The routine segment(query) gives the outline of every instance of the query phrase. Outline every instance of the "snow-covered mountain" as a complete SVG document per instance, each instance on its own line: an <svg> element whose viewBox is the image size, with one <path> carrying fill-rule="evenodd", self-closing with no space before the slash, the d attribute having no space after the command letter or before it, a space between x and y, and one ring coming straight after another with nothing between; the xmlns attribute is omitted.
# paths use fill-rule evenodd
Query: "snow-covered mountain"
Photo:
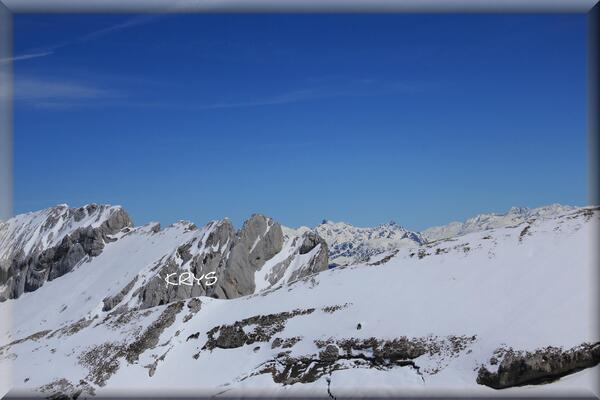
<svg viewBox="0 0 600 400"><path fill-rule="evenodd" d="M494 213L478 215L463 222L452 222L446 225L429 228L421 232L422 237L431 242L436 240L445 239L473 232L491 229L518 225L530 219L547 218L553 218L575 209L575 207L556 204L532 209L524 207L514 207L504 214L498 214Z"/></svg>
<svg viewBox="0 0 600 400"><path fill-rule="evenodd" d="M312 230L325 240L329 248L329 257L330 263L338 265L350 265L362 262L376 262L383 257L388 256L401 248L418 246L424 242L420 234L407 230L393 221L376 227L358 227L342 222L322 221L324 222ZM295 231L288 228L288 231L299 233L306 232L310 228L302 227Z"/></svg>
<svg viewBox="0 0 600 400"><path fill-rule="evenodd" d="M531 215L523 222L431 242L404 246L365 262L328 269L327 243L313 231L282 228L270 218L254 215L237 232L227 220L212 221L200 229L186 221L161 229L156 223L134 228L127 217L118 231L98 236L103 244L99 252L85 253L88 246L76 229L96 232L107 216L67 230L60 241L45 240L37 247L29 241L45 235L26 233L18 242L4 230L24 232L36 229L16 228L18 219L30 227L46 225L29 223L29 214L5 222L2 226L1 254L18 254L31 260L31 268L39 272L38 257L5 249L15 243L39 255L75 236L63 250L81 246L85 254L68 272L0 303L0 317L13 323L1 327L7 339L0 343L0 368L10 366L13 395L117 396L134 391L138 395L314 395L318 396L423 394L490 395L499 390L506 395L588 395L594 390L600 368L600 334L597 328L596 254L600 213L599 207L584 207L546 215ZM52 261L64 260L57 249ZM205 277L211 271L216 279Z"/></svg>
<svg viewBox="0 0 600 400"><path fill-rule="evenodd" d="M251 216L237 233L229 220L211 221L200 229L188 221L181 221L163 230L155 223L134 229L127 214L121 207L90 205L76 209L63 205L41 211L20 215L0 224L0 299L17 298L26 292L35 291L47 282L58 278L84 263L102 264L111 263L125 264L132 273L116 298L106 298L112 309L128 294L135 293L135 300L145 308L181 299L204 295L222 298L231 298L253 293L257 287L264 288L283 283L327 268L327 247L324 241L311 232L284 236L280 225L271 219L257 214ZM181 278L185 281L198 277L198 285L165 285L165 281L177 278L184 272L189 273ZM113 251L121 251L116 259L109 258ZM108 256L104 250L110 243Z"/></svg>
<svg viewBox="0 0 600 400"><path fill-rule="evenodd" d="M6 221L0 221L0 299L19 297L23 292L35 290L49 280L54 279L68 272L84 257L97 255L102 251L105 242L109 240L107 236L131 225L131 221L124 210L120 207L93 204L74 209L64 204L35 212L19 215Z"/></svg>
<svg viewBox="0 0 600 400"><path fill-rule="evenodd" d="M351 265L363 262L378 262L391 256L400 249L410 247L417 247L427 242L450 238L474 232L509 226L515 226L534 218L553 218L559 215L576 209L576 207L557 204L531 209L524 207L514 207L504 214L491 213L478 215L463 222L452 222L446 225L429 228L421 232L411 231L392 221L392 222L374 227L357 227L344 222L334 222L326 220L315 228L301 227L297 229L283 227L284 231L297 235L312 230L326 241L329 248L329 262L336 265Z"/></svg>

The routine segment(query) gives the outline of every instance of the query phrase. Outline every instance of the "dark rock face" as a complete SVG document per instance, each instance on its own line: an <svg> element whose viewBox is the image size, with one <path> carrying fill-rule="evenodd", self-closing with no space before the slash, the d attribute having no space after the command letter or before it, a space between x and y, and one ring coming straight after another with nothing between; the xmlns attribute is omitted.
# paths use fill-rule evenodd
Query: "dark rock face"
<svg viewBox="0 0 600 400"><path fill-rule="evenodd" d="M195 314L199 311L200 311L202 305L201 300L197 298L193 298L188 302L187 306L190 312L190 313Z"/></svg>
<svg viewBox="0 0 600 400"><path fill-rule="evenodd" d="M350 356L356 351L371 350L374 362L384 365L398 361L414 359L430 351L433 351L437 343L432 341L428 341L419 338L413 339L405 337L400 337L392 340L380 340L373 338L362 340L352 338L338 341L337 346L345 352L346 356Z"/></svg>
<svg viewBox="0 0 600 400"><path fill-rule="evenodd" d="M166 307L159 317L132 343L128 346L125 352L125 357L129 363L135 362L139 359L139 355L143 353L147 349L155 347L158 343L160 336L164 330L171 326L175 321L177 314L183 309L184 303L182 302L176 302L178 303L173 303Z"/></svg>
<svg viewBox="0 0 600 400"><path fill-rule="evenodd" d="M10 347L30 340L35 341L36 341L46 336L52 332L49 330L43 330L45 331L40 331L23 338L16 340L13 341L5 345L0 347L0 355L5 349L10 348Z"/></svg>
<svg viewBox="0 0 600 400"><path fill-rule="evenodd" d="M497 389L501 389L515 386L545 383L586 368L592 367L600 363L600 343L591 344L585 343L569 350L553 347L549 347L531 352L517 352L510 349L504 352L502 360L496 372L491 372L483 366L479 369L477 383Z"/></svg>
<svg viewBox="0 0 600 400"><path fill-rule="evenodd" d="M328 256L329 252L327 244L324 239L313 232L309 231L304 234L301 238L303 241L298 254L308 254L318 246L319 246L319 250L312 258L304 268L296 271L290 276L289 281L294 281L305 277L328 269L329 261Z"/></svg>
<svg viewBox="0 0 600 400"><path fill-rule="evenodd" d="M202 295L201 286L197 285L192 286L182 285L174 286L165 284L164 276L178 272L178 266L173 259L168 259L158 271L157 275L137 291L134 295L139 297L141 301L140 309L144 309L173 302L180 300Z"/></svg>
<svg viewBox="0 0 600 400"><path fill-rule="evenodd" d="M229 299L252 294L255 290L255 273L262 268L266 262L282 251L284 238L281 226L273 219L254 213L237 232L229 220L213 221L205 226L204 233L185 243L180 243L172 255L160 260L153 270L154 276L137 284L132 296L140 300L139 308L143 309L201 296ZM56 279L70 272L80 263L103 252L105 245L114 240L111 236L121 231L126 235L130 234L132 223L124 210L115 207L91 205L75 209L59 206L47 212L42 226L37 228L47 236L33 247L27 245L35 230L24 225L16 239L9 242L0 235L4 243L18 243L28 252L12 250L0 261L0 284L4 285L0 300L19 297L22 293L36 290L47 281ZM311 259L294 272L289 280L294 280L327 269L327 244L313 232L294 238L300 246L300 254L306 254L319 245L321 250L311 255ZM136 282L131 282L119 292L104 299L103 311L126 312L128 307L116 307L124 298L129 296ZM193 278L206 277L189 284L166 284L165 276L177 276L187 270ZM273 278L282 277L298 251L278 265ZM59 244L44 248L56 231L64 234ZM186 233L197 229L195 225L188 224ZM10 232L8 225L4 225L5 232Z"/></svg>
<svg viewBox="0 0 600 400"><path fill-rule="evenodd" d="M336 362L339 357L339 350L337 346L329 344L319 354L319 359L324 361L327 362Z"/></svg>
<svg viewBox="0 0 600 400"><path fill-rule="evenodd" d="M78 384L74 384L65 378L55 380L50 383L43 385L38 388L39 392L43 394L45 398L56 400L74 400L81 397L82 398L93 397L95 394L95 390L89 383L82 379Z"/></svg>
<svg viewBox="0 0 600 400"><path fill-rule="evenodd" d="M282 250L284 238L280 224L269 218L255 213L245 223L237 233L229 220L212 222L207 226L209 233L205 240L187 243L178 248L176 257L164 261L156 277L146 284L138 294L141 300L141 308L146 308L181 300L201 296L207 296L226 299L236 298L254 293L256 287L254 279L255 273L263 267L265 263ZM303 240L302 249L307 253L320 244L322 250L315 254L306 267L293 273L290 280L294 280L328 269L327 246L323 239L312 232L296 240ZM165 285L164 277L170 274L177 273L182 265L189 265L190 271L197 277L213 273L216 278L215 285L208 285L204 282L192 285ZM294 256L274 268L282 275Z"/></svg>
<svg viewBox="0 0 600 400"><path fill-rule="evenodd" d="M174 259L165 260L157 276L144 286L139 294L142 301L141 309L203 295L219 298L235 298L253 293L255 288L254 275L257 269L281 250L283 243L283 235L280 225L274 221L256 213L242 227L237 233L229 220L211 222L206 228L210 231L205 240L192 242L180 246L177 251L179 262ZM164 277L170 274L179 272L179 266L189 263L191 273L197 277L213 273L216 278L216 284L208 285L204 282L192 285L165 285Z"/></svg>
<svg viewBox="0 0 600 400"><path fill-rule="evenodd" d="M271 361L264 363L262 367L256 374L270 374L274 382L283 385L290 385L298 383L309 383L314 382L323 376L330 374L336 370L345 369L336 363L337 359L321 359L318 357L311 356L291 357L289 351L280 353Z"/></svg>
<svg viewBox="0 0 600 400"><path fill-rule="evenodd" d="M90 226L80 228L65 236L59 244L41 251L25 255L21 252L20 256L12 258L9 268L3 275L3 279L7 287L4 295L8 298L18 298L22 293L36 290L47 281L55 279L69 272L82 260L87 256L92 257L98 256L102 251L106 243L113 240L108 236L118 232L122 229L133 225L124 209L116 209L97 229ZM67 218L72 215L75 221L81 220L86 211L90 213L95 211L96 205L90 205L86 208L68 209ZM45 228L51 228L53 223L58 222L49 217L45 224ZM6 300L0 296L0 301Z"/></svg>
<svg viewBox="0 0 600 400"><path fill-rule="evenodd" d="M229 220L208 223L205 228L210 231L204 240L193 240L180 246L177 250L174 257L164 260L158 268L156 276L143 286L137 294L141 301L141 309L148 308L177 301L202 296L208 296L226 298L222 287L225 271L228 267L229 257L237 243L236 233ZM203 280L192 285L166 285L164 278L168 275L179 273L181 265L188 265L191 273L197 277L213 273L218 282L214 285L209 285ZM250 279L249 274L246 279Z"/></svg>
<svg viewBox="0 0 600 400"><path fill-rule="evenodd" d="M426 353L434 353L456 354L464 349L476 339L472 336L452 336L445 338L432 337L420 338L413 338L401 337L390 340L386 340L374 338L364 339L351 338L338 340L315 341L316 346L320 349L319 353L296 357L290 356L290 352L281 352L273 359L263 364L257 374L270 373L275 383L286 385L313 382L320 378L337 370L352 368L365 368L388 369L400 367L408 367L414 369L417 374L421 375L420 368L414 360Z"/></svg>
<svg viewBox="0 0 600 400"><path fill-rule="evenodd" d="M137 363L141 354L148 349L156 347L159 341L161 334L174 323L178 313L182 311L184 304L182 301L168 305L163 311L149 326L130 343L116 342L105 342L99 345L92 346L82 353L78 358L79 364L88 371L86 379L101 387L105 385L108 379L122 366L125 361L129 363ZM138 311L134 311L133 314L142 315Z"/></svg>
<svg viewBox="0 0 600 400"><path fill-rule="evenodd" d="M283 244L283 233L280 224L271 219L259 214L253 214L243 225L238 234L239 243L248 251L248 256L250 264L257 270L264 265L265 262L281 251Z"/></svg>
<svg viewBox="0 0 600 400"><path fill-rule="evenodd" d="M311 231L305 233L303 237L303 241L299 253L302 254L306 254L312 250L318 245L321 244L327 246L326 242L319 236L315 233Z"/></svg>
<svg viewBox="0 0 600 400"><path fill-rule="evenodd" d="M102 311L109 311L115 307L131 290L135 284L138 279L138 276L134 276L136 277L131 281L118 293L116 295L107 297L103 299L103 306Z"/></svg>
<svg viewBox="0 0 600 400"><path fill-rule="evenodd" d="M285 385L312 382L336 370L354 367L363 368L389 369L399 367L411 367L420 375L420 367L413 361L425 354L442 354L454 358L476 340L476 336L454 336L442 337L432 336L417 338L410 338L403 336L390 340L374 338L362 339L354 338L342 339L314 340L315 345L319 349L318 353L291 357L291 350L284 350L292 347L302 339L302 337L281 338L274 336L284 330L287 319L311 313L316 309L301 309L275 314L259 315L237 321L232 324L217 326L207 332L207 340L201 351L193 356L196 360L202 351L212 351L216 349L232 349L271 341L271 349L283 349L274 358L261 364L252 375L270 374L275 382ZM188 339L198 339L201 332L195 332Z"/></svg>
<svg viewBox="0 0 600 400"><path fill-rule="evenodd" d="M88 374L85 378L99 387L105 386L109 378L118 371L120 365L119 360L124 354L125 345L118 343L106 342L99 345L92 346L89 350L83 352L78 358L79 364L88 370Z"/></svg>
<svg viewBox="0 0 600 400"><path fill-rule="evenodd" d="M284 348L284 349L293 347L295 344L302 340L302 337L298 336L293 336L295 337L285 338L283 339L278 337L273 340L271 345L271 349L274 349L279 347Z"/></svg>
<svg viewBox="0 0 600 400"><path fill-rule="evenodd" d="M255 213L244 224L235 237L235 244L232 249L230 256L222 273L214 293L218 298L235 298L253 293L255 288L254 275L264 264L268 260L281 251L283 244L283 233L279 224L271 219Z"/></svg>
<svg viewBox="0 0 600 400"><path fill-rule="evenodd" d="M249 339L243 329L241 325L235 325L231 326L225 326L221 328L218 337L214 341L214 346L225 349L237 348L243 346Z"/></svg>
<svg viewBox="0 0 600 400"><path fill-rule="evenodd" d="M119 209L108 218L99 228L103 234L111 234L115 233L119 231L125 227L129 227L133 225L133 224L129 216L124 209Z"/></svg>
<svg viewBox="0 0 600 400"><path fill-rule="evenodd" d="M292 282L308 276L328 269L328 248L326 242L319 236L310 230L301 236L293 237L291 246L298 249L296 253L291 254L290 256L283 260L273 267L267 277L267 281L272 285L277 284L286 273L287 269L298 255L304 255L309 253L313 250L318 247L318 249L304 265L296 270L287 278L287 282Z"/></svg>
<svg viewBox="0 0 600 400"><path fill-rule="evenodd" d="M312 308L301 310L301 309L275 314L261 315L255 316L238 321L231 325L224 325L215 327L207 332L208 339L202 350L212 350L216 348L235 348L240 347L258 342L268 342L276 334L284 330L286 321L291 318L312 313L316 310ZM244 327L255 325L252 331L246 333ZM279 339L279 346L283 342Z"/></svg>

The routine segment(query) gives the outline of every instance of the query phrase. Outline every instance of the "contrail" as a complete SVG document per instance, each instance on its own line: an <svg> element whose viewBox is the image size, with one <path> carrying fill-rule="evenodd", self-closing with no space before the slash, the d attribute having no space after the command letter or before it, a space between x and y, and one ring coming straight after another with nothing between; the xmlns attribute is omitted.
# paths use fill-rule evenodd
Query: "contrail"
<svg viewBox="0 0 600 400"><path fill-rule="evenodd" d="M165 16L163 15L141 15L129 19L121 23L98 30L84 35L78 38L69 41L58 43L33 50L29 53L8 58L0 59L0 65L11 62L36 58L42 57L54 54L56 50L76 44L92 41L103 37L112 33L120 31L129 28L146 24Z"/></svg>
<svg viewBox="0 0 600 400"><path fill-rule="evenodd" d="M7 58L0 59L0 65L5 64L9 62L23 60L36 58L43 57L48 55L53 54L53 51L46 51L44 52L25 54L18 56Z"/></svg>

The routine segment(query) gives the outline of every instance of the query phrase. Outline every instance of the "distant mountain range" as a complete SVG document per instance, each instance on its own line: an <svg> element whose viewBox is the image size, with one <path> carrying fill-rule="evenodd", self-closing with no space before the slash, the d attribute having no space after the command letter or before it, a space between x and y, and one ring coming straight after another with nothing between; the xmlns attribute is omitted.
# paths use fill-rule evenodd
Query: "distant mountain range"
<svg viewBox="0 0 600 400"><path fill-rule="evenodd" d="M339 265L349 265L376 261L377 257L382 257L402 248L419 246L425 243L459 236L474 232L511 226L518 225L532 218L553 218L559 215L576 209L576 207L555 204L532 209L521 207L514 207L504 214L491 213L478 215L463 222L453 222L446 225L429 228L421 232L409 231L393 221L376 227L358 227L342 222L325 221L312 230L324 239L329 247L329 262ZM302 233L312 229L305 227L297 229L284 228L289 232Z"/></svg>
<svg viewBox="0 0 600 400"><path fill-rule="evenodd" d="M559 215L569 212L576 209L576 207L565 205L553 204L546 206L532 209L523 207L514 207L504 214L498 214L494 213L478 215L463 222L453 222L446 225L429 228L420 233L429 242L467 234L472 232L518 225L525 222L530 219L549 218L554 218Z"/></svg>
<svg viewBox="0 0 600 400"><path fill-rule="evenodd" d="M237 231L227 219L212 221L201 227L185 220L163 228L157 222L135 228L123 207L93 204L77 208L62 205L17 216L0 223L0 319L13 322L0 331L0 369L11 367L11 388L12 395L93 397L133 390L140 395L201 393L208 395L303 395L337 397L350 395L437 394L450 390L485 396L507 388L510 395L544 395L556 390L579 395L594 391L600 357L600 339L591 316L597 314L594 288L589 284L597 269L593 258L600 208L552 205L535 209L514 208L504 214L483 214L463 222L412 232L393 222L369 229L327 221L314 228L287 229L267 216L254 214Z"/></svg>

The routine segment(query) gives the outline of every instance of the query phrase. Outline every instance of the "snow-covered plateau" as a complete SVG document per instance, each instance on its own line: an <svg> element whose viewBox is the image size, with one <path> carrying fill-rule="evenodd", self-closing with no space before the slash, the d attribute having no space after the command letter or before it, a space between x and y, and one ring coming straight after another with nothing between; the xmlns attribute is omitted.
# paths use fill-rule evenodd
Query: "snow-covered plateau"
<svg viewBox="0 0 600 400"><path fill-rule="evenodd" d="M339 398L346 396L475 395L491 396L535 395L592 396L598 392L600 352L598 324L598 242L600 207L549 206L536 209L511 209L507 214L484 214L467 221L413 233L392 222L375 228L359 228L343 223L326 221L315 228L290 229L265 216L254 214L237 230L228 219L209 222L202 228L184 220L164 228L156 223L135 227L122 207L91 204L77 209L62 205L17 216L0 224L0 371L5 371L0 395L91 397L135 395L256 396L306 395Z"/></svg>

